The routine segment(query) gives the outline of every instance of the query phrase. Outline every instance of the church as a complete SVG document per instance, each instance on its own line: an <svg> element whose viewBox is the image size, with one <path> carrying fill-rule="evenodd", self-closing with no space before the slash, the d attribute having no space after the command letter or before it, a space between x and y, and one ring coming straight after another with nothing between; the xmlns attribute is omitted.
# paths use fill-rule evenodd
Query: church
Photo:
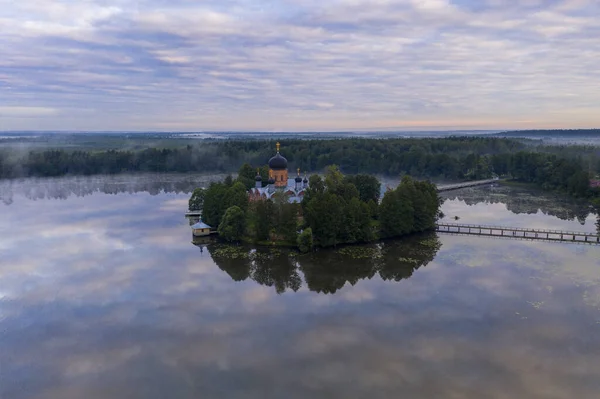
<svg viewBox="0 0 600 399"><path fill-rule="evenodd" d="M294 178L289 178L288 173L288 160L280 154L280 143L276 143L276 155L271 158L268 163L269 171L269 179L266 185L263 185L263 180L258 172L255 178L255 187L249 190L249 197L250 201L266 200L272 198L275 193L283 193L287 198L290 203L300 203L305 193L305 189L308 188L308 180L306 176L302 179L300 175L300 169L297 170L297 176Z"/></svg>

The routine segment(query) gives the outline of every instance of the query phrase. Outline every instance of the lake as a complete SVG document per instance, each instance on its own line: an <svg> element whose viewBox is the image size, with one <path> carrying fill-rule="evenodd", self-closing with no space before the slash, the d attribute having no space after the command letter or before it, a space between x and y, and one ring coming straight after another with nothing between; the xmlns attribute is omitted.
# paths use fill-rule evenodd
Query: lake
<svg viewBox="0 0 600 399"><path fill-rule="evenodd" d="M188 220L183 217L190 189L217 177L146 175L0 182L0 315L0 399L9 398L396 398L599 398L600 389L600 246L439 234L428 234L365 246L343 247L302 256L290 251L227 246L209 240L193 242ZM521 188L498 186L447 192L443 210L449 222L458 215L460 222L559 229L594 232L596 216L582 203L563 197Z"/></svg>

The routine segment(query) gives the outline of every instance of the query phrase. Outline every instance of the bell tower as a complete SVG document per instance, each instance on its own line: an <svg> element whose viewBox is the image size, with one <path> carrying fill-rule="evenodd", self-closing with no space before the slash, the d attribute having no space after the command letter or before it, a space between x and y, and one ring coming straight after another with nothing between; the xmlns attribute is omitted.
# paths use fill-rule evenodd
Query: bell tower
<svg viewBox="0 0 600 399"><path fill-rule="evenodd" d="M287 159L280 155L280 143L277 141L276 146L277 154L269 160L269 175L274 181L275 187L279 188L283 188L287 187L288 183L288 172L287 168L288 164Z"/></svg>

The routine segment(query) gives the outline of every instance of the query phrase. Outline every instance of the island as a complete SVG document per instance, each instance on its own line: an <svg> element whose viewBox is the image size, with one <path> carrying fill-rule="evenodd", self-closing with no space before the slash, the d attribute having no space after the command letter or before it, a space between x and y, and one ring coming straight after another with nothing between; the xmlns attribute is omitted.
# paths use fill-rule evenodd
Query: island
<svg viewBox="0 0 600 399"><path fill-rule="evenodd" d="M318 247L328 247L344 244L357 244L433 230L440 215L441 200L435 185L428 181L419 181L405 175L395 189L388 188L382 196L381 184L375 176L364 174L345 176L335 164L327 167L324 176L317 174L302 177L299 168L295 178L289 178L287 159L280 153L280 144L277 142L275 155L262 167L255 168L247 164L242 165L236 179L229 176L224 181L211 183L206 189L199 188L194 191L189 201L190 209L202 209L202 223L215 227L220 239L231 242L244 242L261 245L296 247L302 252L308 252Z"/></svg>

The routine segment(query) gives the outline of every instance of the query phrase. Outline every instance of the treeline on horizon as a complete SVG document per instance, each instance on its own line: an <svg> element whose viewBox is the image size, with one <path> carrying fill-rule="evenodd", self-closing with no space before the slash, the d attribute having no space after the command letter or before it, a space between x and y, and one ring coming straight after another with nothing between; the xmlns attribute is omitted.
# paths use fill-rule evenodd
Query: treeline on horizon
<svg viewBox="0 0 600 399"><path fill-rule="evenodd" d="M556 136L558 137L562 136L567 137L593 137L600 138L600 128L595 129L545 129L523 130L508 131L492 134L496 136L511 137L539 136L548 137Z"/></svg>
<svg viewBox="0 0 600 399"><path fill-rule="evenodd" d="M341 172L348 174L363 173L390 176L410 175L419 178L457 180L485 179L495 175L511 175L522 181L535 183L551 189L559 189L585 197L589 184L582 183L589 178L589 172L600 173L600 148L588 146L532 146L525 141L495 137L451 137L447 138L342 139L320 140L287 140L282 143L282 154L288 159L291 171L298 168L309 173L316 173L333 164L339 165ZM264 165L274 153L275 140L223 140L175 148L152 148L136 151L89 151L62 149L28 152L18 157L0 149L0 178L40 177L148 172L161 173L193 173L235 172L241 164Z"/></svg>

